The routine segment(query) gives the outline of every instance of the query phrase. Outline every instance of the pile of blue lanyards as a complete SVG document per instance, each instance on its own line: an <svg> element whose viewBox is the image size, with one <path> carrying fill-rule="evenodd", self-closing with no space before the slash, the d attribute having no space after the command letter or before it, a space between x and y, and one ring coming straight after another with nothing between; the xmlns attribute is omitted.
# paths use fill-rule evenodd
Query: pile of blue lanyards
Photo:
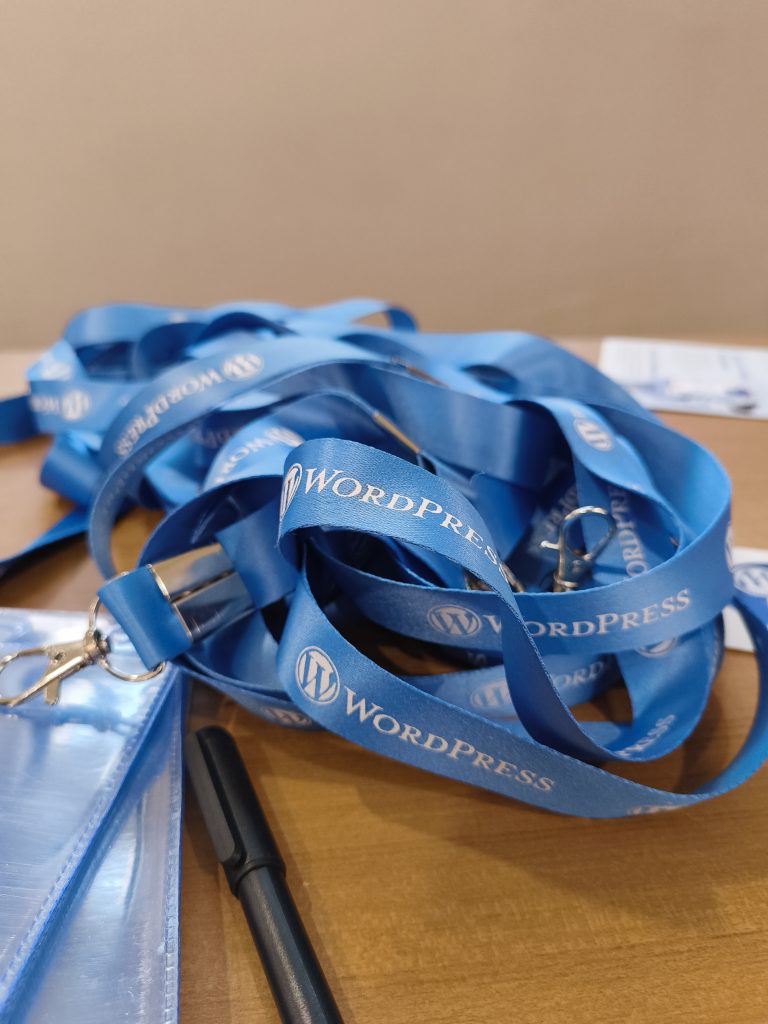
<svg viewBox="0 0 768 1024"><path fill-rule="evenodd" d="M87 530L93 557L107 581L100 594L149 667L170 659L264 718L294 727L321 726L385 756L555 811L593 818L681 808L727 791L754 773L768 751L765 599L736 592L735 601L752 634L760 663L760 694L754 724L738 756L718 778L691 793L664 792L624 779L599 765L660 758L684 742L700 719L723 654L721 610L734 596L727 552L730 484L713 455L661 423L595 369L542 338L515 331L456 335L420 333L408 312L371 300L351 300L307 310L270 303L239 303L203 310L124 305L91 308L73 318L58 341L28 370L29 394L0 405L0 439L10 443L39 432L54 436L40 474L45 485L74 501L75 510L6 565L47 544ZM165 512L132 571L115 579L109 541L115 518L137 503ZM397 676L359 648L372 631L391 645L418 646L451 671L420 676ZM578 721L570 709L616 685L625 685L632 711L629 722ZM387 319L382 328L361 322L376 312Z"/></svg>

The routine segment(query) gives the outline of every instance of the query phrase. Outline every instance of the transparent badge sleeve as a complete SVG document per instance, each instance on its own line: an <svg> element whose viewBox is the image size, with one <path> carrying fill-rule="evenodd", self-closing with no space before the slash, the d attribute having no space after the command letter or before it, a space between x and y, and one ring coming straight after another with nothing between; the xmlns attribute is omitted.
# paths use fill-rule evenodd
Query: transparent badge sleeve
<svg viewBox="0 0 768 1024"><path fill-rule="evenodd" d="M118 683L95 665L69 679L55 708L38 698L0 714L0 769L4 780L0 801L0 1022L32 1022L52 1020L162 1022L177 1020L179 848L181 804L180 734L182 725L182 688L173 670L144 683ZM82 633L84 617L76 614L1 610L0 615L0 655L23 646L62 641ZM40 667L31 660L14 665L19 688L29 684ZM116 656L130 659L130 652L117 641Z"/></svg>

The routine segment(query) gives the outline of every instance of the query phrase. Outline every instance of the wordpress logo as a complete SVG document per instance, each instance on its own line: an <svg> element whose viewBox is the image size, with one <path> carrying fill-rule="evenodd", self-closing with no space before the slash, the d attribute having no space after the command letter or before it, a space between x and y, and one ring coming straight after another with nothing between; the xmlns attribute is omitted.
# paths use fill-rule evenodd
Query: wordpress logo
<svg viewBox="0 0 768 1024"><path fill-rule="evenodd" d="M49 355L45 355L42 359L39 365L39 369L40 377L45 380L57 380L62 381L71 379L73 375L71 367Z"/></svg>
<svg viewBox="0 0 768 1024"><path fill-rule="evenodd" d="M312 720L308 717L294 708L271 706L266 706L263 711L279 724L289 727L298 728L310 728L313 724Z"/></svg>
<svg viewBox="0 0 768 1024"><path fill-rule="evenodd" d="M613 446L613 439L609 433L599 424L591 420L579 417L573 420L573 424L574 428L581 438L585 442L598 451L609 451Z"/></svg>
<svg viewBox="0 0 768 1024"><path fill-rule="evenodd" d="M281 494L279 512L280 520L284 517L285 513L293 500L298 490L303 472L301 464L295 462L286 472L284 477Z"/></svg>
<svg viewBox="0 0 768 1024"><path fill-rule="evenodd" d="M430 626L438 632L455 637L470 637L477 633L482 627L482 622L479 616L471 610L459 605L446 605L432 608L427 616Z"/></svg>
<svg viewBox="0 0 768 1024"><path fill-rule="evenodd" d="M505 679L483 685L471 693L470 700L472 706L482 709L487 709L505 707L511 707L512 703Z"/></svg>
<svg viewBox="0 0 768 1024"><path fill-rule="evenodd" d="M80 390L74 390L65 394L61 400L61 414L63 418L68 421L75 421L84 417L89 410L91 405L90 398L86 393Z"/></svg>
<svg viewBox="0 0 768 1024"><path fill-rule="evenodd" d="M636 653L648 658L660 658L666 656L669 652L677 647L678 643L678 638L669 638L652 645L642 648L637 649Z"/></svg>
<svg viewBox="0 0 768 1024"><path fill-rule="evenodd" d="M768 597L768 565L750 564L737 566L734 571L734 583L736 588L746 594L755 597Z"/></svg>
<svg viewBox="0 0 768 1024"><path fill-rule="evenodd" d="M725 541L725 555L727 563L729 569L733 572L735 567L734 548L734 541L732 524L729 522L727 529Z"/></svg>
<svg viewBox="0 0 768 1024"><path fill-rule="evenodd" d="M247 379L256 375L262 370L264 363L263 359L259 355L252 353L240 353L228 359L222 364L221 372L227 379L235 381Z"/></svg>
<svg viewBox="0 0 768 1024"><path fill-rule="evenodd" d="M672 811L677 809L676 805L640 805L631 808L627 811L627 815L639 815L654 814L664 812Z"/></svg>
<svg viewBox="0 0 768 1024"><path fill-rule="evenodd" d="M295 671L295 677L297 685L308 699L317 704L328 704L332 702L338 697L340 690L340 682L338 673L334 664L327 654L316 646L309 646L302 650L297 659Z"/></svg>
<svg viewBox="0 0 768 1024"><path fill-rule="evenodd" d="M292 447L295 447L302 443L304 439L292 430L282 427L271 427L266 430L264 435L267 439L276 443L283 443Z"/></svg>

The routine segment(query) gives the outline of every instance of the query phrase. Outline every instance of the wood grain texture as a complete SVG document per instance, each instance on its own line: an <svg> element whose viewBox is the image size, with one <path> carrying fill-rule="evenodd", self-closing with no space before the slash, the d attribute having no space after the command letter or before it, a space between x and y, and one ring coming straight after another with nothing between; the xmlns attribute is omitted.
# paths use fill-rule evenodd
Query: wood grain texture
<svg viewBox="0 0 768 1024"><path fill-rule="evenodd" d="M261 722L199 685L193 700L193 725L217 721L234 732L288 862L289 883L349 1024L485 1024L489 1022L593 1024L618 1018L628 1024L764 1024L768 1016L768 815L768 770L733 794L686 812L607 822L562 818L390 762L328 734L294 732ZM189 800L184 836L181 1024L275 1024L277 1018L242 916L215 862L197 810ZM636 775L646 782L694 786L726 764L747 730L755 699L755 667L749 655L729 654L700 728L687 747ZM736 542L768 548L766 444L768 423L669 415L665 420L712 448L733 477ZM73 543L3 581L0 602L20 606L84 608L99 580L82 543ZM62 503L35 483L42 441L1 453L6 551L12 551L58 514ZM118 563L125 568L151 525L152 515L138 512L121 523L114 540ZM0 358L9 380L22 363L7 353ZM596 347L581 342L574 348L593 357Z"/></svg>

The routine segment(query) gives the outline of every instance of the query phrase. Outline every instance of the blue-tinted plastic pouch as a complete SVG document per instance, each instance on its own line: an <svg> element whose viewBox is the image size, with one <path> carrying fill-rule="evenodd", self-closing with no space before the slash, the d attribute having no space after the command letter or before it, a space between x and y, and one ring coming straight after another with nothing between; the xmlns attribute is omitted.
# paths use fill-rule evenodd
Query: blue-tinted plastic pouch
<svg viewBox="0 0 768 1024"><path fill-rule="evenodd" d="M50 707L40 695L14 708L0 708L0 1016L1 1022L94 1021L164 1022L177 1020L179 849L181 805L181 739L183 691L174 669L143 682L119 682L95 664L69 677L61 687L59 703ZM69 641L84 634L85 616L71 613L0 610L0 657L18 648ZM40 659L20 659L2 673L3 689L28 687L41 670ZM117 663L130 666L132 655L126 639L110 637Z"/></svg>

